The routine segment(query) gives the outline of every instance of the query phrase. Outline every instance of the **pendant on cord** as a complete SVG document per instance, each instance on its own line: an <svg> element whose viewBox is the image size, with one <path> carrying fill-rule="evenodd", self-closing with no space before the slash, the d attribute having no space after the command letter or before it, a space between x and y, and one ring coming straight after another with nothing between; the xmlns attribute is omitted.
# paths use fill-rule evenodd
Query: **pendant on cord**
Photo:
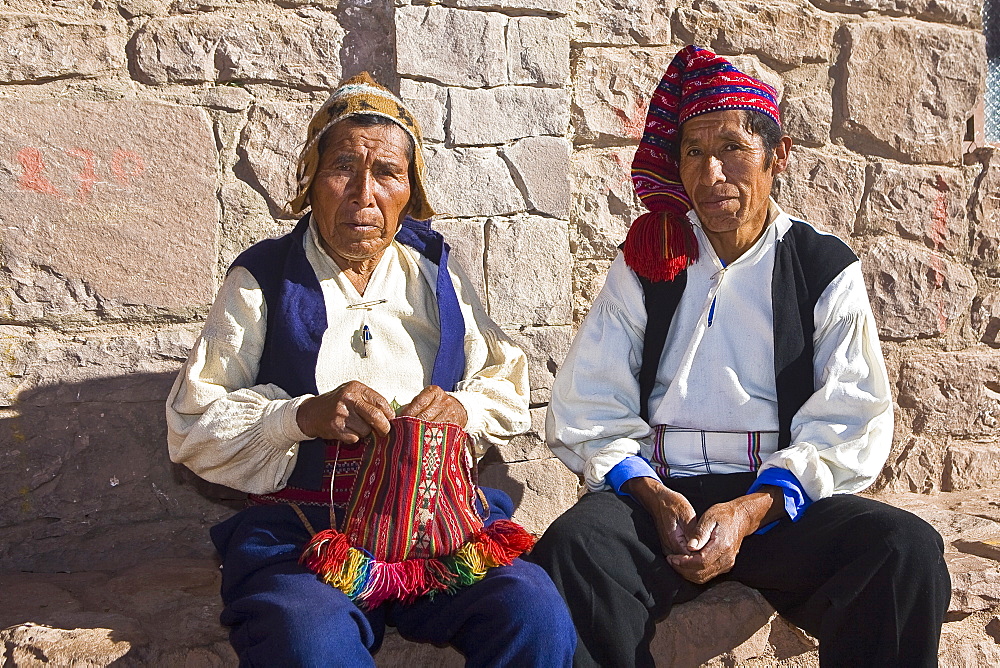
<svg viewBox="0 0 1000 668"><path fill-rule="evenodd" d="M381 304L386 303L387 299L379 299L348 305L346 308L350 310L363 310L362 319L360 327L352 334L352 349L356 352L363 358L369 357L369 342L373 340L371 331L366 321L368 312L375 306Z"/></svg>

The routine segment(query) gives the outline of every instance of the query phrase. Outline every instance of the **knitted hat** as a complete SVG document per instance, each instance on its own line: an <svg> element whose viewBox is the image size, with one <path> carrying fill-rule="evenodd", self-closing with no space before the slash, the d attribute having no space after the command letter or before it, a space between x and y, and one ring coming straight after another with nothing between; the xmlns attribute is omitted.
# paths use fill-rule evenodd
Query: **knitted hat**
<svg viewBox="0 0 1000 668"><path fill-rule="evenodd" d="M645 130L632 164L632 178L635 191L650 212L636 218L629 231L623 249L625 261L637 274L653 281L671 280L698 258L698 245L686 215L691 205L680 179L678 156L679 127L687 120L700 114L731 109L751 110L765 113L781 126L776 89L739 71L726 59L694 45L688 45L674 57L651 99L645 125Z"/></svg>
<svg viewBox="0 0 1000 668"><path fill-rule="evenodd" d="M387 89L380 85L365 71L343 82L318 111L309 123L306 143L300 155L297 170L298 191L296 197L287 205L292 214L299 214L306 206L306 198L319 164L319 143L324 133L337 123L352 116L366 114L389 118L405 130L414 142L413 162L415 179L411 185L411 200L419 206L409 214L414 218L420 220L428 219L435 214L429 203L423 186L424 166L422 151L422 136L417 120L400 99Z"/></svg>

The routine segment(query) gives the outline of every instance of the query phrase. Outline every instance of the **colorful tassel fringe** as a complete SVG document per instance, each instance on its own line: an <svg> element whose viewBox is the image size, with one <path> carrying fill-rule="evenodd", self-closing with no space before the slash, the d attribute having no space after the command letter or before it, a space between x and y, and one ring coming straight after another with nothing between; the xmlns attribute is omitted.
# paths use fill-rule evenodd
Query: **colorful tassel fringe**
<svg viewBox="0 0 1000 668"><path fill-rule="evenodd" d="M482 529L453 553L444 557L408 559L400 562L379 561L366 551L351 547L345 535L333 529L317 532L305 548L299 561L319 576L321 580L342 591L363 608L372 609L389 600L398 600L408 604L423 595L453 591L482 580L489 568L511 564L515 558L533 546L535 539L516 523L506 520L499 520Z"/></svg>

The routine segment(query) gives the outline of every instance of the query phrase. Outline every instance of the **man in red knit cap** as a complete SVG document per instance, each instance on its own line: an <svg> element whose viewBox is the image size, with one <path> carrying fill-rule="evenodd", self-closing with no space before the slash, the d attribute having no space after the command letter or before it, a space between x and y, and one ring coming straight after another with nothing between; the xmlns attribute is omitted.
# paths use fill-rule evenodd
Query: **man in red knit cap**
<svg viewBox="0 0 1000 668"><path fill-rule="evenodd" d="M890 452L893 427L890 387L858 258L844 242L784 213L770 197L773 180L786 167L792 140L782 133L775 91L711 52L690 45L677 54L654 93L633 167L634 188L650 212L637 218L554 383L546 427L548 444L566 465L584 477L590 492L548 529L530 558L546 568L569 604L578 633L577 665L625 666L654 664L648 646L658 620L714 582L734 580L759 590L782 615L819 638L822 666L933 666L951 589L940 536L926 522L906 512L854 494L872 484Z"/></svg>

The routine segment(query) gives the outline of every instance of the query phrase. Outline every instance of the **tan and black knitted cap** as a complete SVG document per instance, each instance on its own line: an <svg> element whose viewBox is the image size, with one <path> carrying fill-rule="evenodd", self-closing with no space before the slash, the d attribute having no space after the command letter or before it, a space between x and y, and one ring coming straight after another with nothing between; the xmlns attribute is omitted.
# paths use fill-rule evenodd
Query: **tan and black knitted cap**
<svg viewBox="0 0 1000 668"><path fill-rule="evenodd" d="M306 143L300 155L297 168L298 193L288 206L292 214L300 214L306 207L306 197L315 176L319 161L319 145L321 136L335 124L354 115L368 114L386 117L394 121L408 133L414 142L413 168L414 180L411 184L411 198L419 204L410 214L415 219L424 220L436 215L429 203L423 185L425 170L422 153L422 136L417 120L400 99L387 89L376 82L366 71L344 81L323 105L309 123Z"/></svg>

